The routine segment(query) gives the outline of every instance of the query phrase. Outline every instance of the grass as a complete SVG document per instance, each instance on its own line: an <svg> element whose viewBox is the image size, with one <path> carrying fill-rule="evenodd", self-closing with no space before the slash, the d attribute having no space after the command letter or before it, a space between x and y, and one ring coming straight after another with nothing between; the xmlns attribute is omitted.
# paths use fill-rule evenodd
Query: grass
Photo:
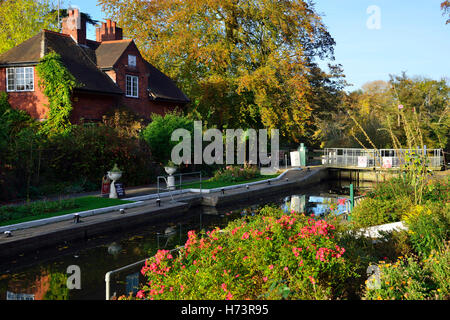
<svg viewBox="0 0 450 320"><path fill-rule="evenodd" d="M6 206L0 207L0 226L20 223L57 216L78 212L96 209L130 203L134 201L87 196L78 198L55 201L39 201L24 205L18 206Z"/></svg>
<svg viewBox="0 0 450 320"><path fill-rule="evenodd" d="M242 181L231 182L215 181L205 180L207 181L202 181L201 185L202 189L211 189L223 187L228 186L243 184L260 181L262 180L271 179L275 178L279 176L279 174L275 174L273 175L266 175L251 179ZM200 183L198 182L193 182L191 183L183 184L181 189L189 189L187 188L199 189L200 187Z"/></svg>

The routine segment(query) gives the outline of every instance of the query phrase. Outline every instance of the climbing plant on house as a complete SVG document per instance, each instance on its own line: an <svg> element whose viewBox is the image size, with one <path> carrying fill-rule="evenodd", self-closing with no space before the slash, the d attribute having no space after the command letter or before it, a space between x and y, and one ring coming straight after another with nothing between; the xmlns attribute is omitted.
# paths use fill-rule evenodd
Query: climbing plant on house
<svg viewBox="0 0 450 320"><path fill-rule="evenodd" d="M44 123L41 130L44 134L50 135L66 131L71 127L70 118L72 109L71 94L73 89L77 84L73 75L67 70L58 54L54 52L50 52L42 58L36 68L37 71L40 78L39 84L45 94L48 98L49 104L48 118Z"/></svg>

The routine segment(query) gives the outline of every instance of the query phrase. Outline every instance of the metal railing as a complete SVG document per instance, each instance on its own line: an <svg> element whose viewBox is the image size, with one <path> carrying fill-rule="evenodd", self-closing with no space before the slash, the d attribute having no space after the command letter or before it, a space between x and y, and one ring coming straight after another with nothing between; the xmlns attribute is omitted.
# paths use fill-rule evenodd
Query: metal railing
<svg viewBox="0 0 450 320"><path fill-rule="evenodd" d="M119 273L123 271L128 270L139 267L143 268L142 267L149 258L151 257L144 259L128 265L122 267L108 272L105 275L105 296L106 300L110 300L114 297L116 293L115 292L113 296L111 296L111 276L114 274ZM171 253L175 251L177 251L184 247L185 246L180 246L170 250ZM129 295L129 292L125 293Z"/></svg>
<svg viewBox="0 0 450 320"><path fill-rule="evenodd" d="M405 163L405 158L408 154L413 152L419 155L426 155L427 162L427 166L433 168L440 168L444 165L443 149L378 149L379 150L371 149L343 148L325 148L322 158L322 162L323 166L338 167L378 168L382 168L386 169L393 168L401 168Z"/></svg>
<svg viewBox="0 0 450 320"><path fill-rule="evenodd" d="M191 175L199 175L198 184L199 182L200 195L202 192L202 175L201 170L197 172L181 173L171 175L161 176L157 176L157 190L158 198L161 199L160 195L161 191L165 191L169 192L173 202L173 195L176 190L182 190L182 187L197 182L197 180L193 180L183 183L183 177ZM169 177L173 177L174 181L173 185L169 186ZM161 186L160 180L163 180L165 183L165 187ZM178 183L176 182L178 177Z"/></svg>

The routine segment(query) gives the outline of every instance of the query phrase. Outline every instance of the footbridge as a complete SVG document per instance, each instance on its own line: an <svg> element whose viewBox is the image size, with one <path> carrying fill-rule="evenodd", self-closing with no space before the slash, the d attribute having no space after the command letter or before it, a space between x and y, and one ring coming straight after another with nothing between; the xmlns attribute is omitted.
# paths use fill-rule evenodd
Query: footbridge
<svg viewBox="0 0 450 320"><path fill-rule="evenodd" d="M416 156L420 159L425 159L426 165L430 170L441 170L445 163L443 149L428 149L424 148L410 149L369 149L347 148L324 148L321 157L322 165L326 167L340 169L365 170L380 170L399 169L403 167L407 162L408 157L412 157Z"/></svg>

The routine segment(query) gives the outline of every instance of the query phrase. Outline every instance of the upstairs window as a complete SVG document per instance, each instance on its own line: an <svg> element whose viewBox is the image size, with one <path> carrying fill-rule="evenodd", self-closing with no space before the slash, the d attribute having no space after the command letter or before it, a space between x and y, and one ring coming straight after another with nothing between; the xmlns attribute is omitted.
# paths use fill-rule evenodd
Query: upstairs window
<svg viewBox="0 0 450 320"><path fill-rule="evenodd" d="M126 96L129 97L138 98L138 77L136 76L126 75Z"/></svg>
<svg viewBox="0 0 450 320"><path fill-rule="evenodd" d="M18 91L34 91L34 67L18 67L14 68L6 68L7 75L6 73L7 79L7 91L11 92Z"/></svg>
<svg viewBox="0 0 450 320"><path fill-rule="evenodd" d="M136 56L132 55L128 55L128 66L131 67L136 67Z"/></svg>

